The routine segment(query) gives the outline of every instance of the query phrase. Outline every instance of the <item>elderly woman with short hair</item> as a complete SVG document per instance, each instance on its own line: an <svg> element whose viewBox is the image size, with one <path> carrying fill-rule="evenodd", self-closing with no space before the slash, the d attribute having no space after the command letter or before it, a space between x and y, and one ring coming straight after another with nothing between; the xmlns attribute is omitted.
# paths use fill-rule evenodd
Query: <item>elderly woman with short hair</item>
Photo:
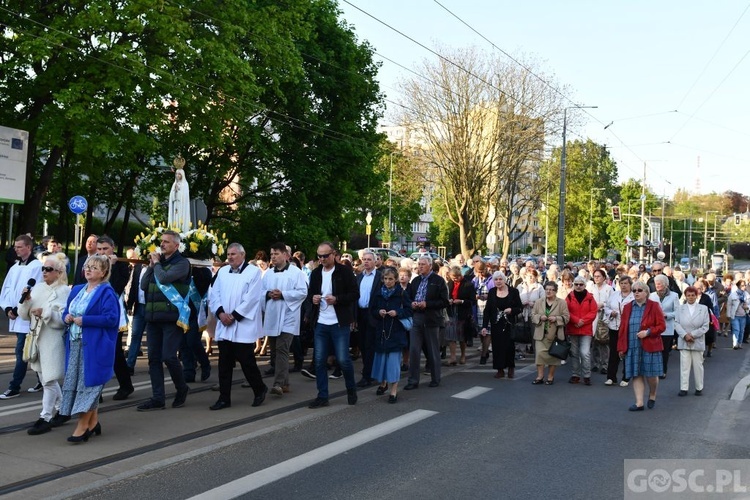
<svg viewBox="0 0 750 500"><path fill-rule="evenodd" d="M705 348L705 335L708 331L710 319L708 308L699 303L697 298L699 293L695 287L691 286L685 289L684 296L687 302L680 306L677 320L675 324L675 329L678 336L678 346L680 353L680 389L678 396L687 396L689 385L689 376L692 367L694 378L696 396L702 395L703 385L703 352Z"/></svg>
<svg viewBox="0 0 750 500"><path fill-rule="evenodd" d="M505 378L505 369L507 368L508 378L514 378L515 358L515 346L511 334L511 329L517 315L521 313L523 308L518 290L508 285L506 276L502 272L498 271L493 274L495 288L490 291L485 308L481 334L483 343L483 356L487 352L484 348L487 342L488 332L491 339L493 354L493 368L497 371L494 378Z"/></svg>
<svg viewBox="0 0 750 500"><path fill-rule="evenodd" d="M618 334L618 344L617 348L620 358L625 360L625 368L626 376L632 381L635 398L635 403L629 407L629 411L642 411L644 407L644 390L647 382L649 389L648 408L652 410L655 406L659 377L663 373L662 358L660 353L663 348L661 333L665 331L666 325L664 315L658 302L648 299L649 287L641 281L636 281L631 288L635 297L633 301L624 306Z"/></svg>
<svg viewBox="0 0 750 500"><path fill-rule="evenodd" d="M667 377L668 361L672 346L675 340L674 329L675 319L678 312L679 302L679 295L669 289L669 280L667 276L663 274L657 274L654 278L654 284L656 291L650 294L649 299L660 303L663 313L666 325L665 331L660 335L663 343L662 358L663 372L660 376L661 380Z"/></svg>
<svg viewBox="0 0 750 500"><path fill-rule="evenodd" d="M549 355L549 349L556 338L560 340L565 340L564 327L571 317L565 300L557 297L558 284L553 281L547 281L544 286L544 296L536 301L531 312L531 321L534 326L534 335L536 359L537 377L531 384L538 385L544 383L551 386L554 382L555 369L561 364L561 360ZM544 378L544 365L549 366L548 376L545 382Z"/></svg>

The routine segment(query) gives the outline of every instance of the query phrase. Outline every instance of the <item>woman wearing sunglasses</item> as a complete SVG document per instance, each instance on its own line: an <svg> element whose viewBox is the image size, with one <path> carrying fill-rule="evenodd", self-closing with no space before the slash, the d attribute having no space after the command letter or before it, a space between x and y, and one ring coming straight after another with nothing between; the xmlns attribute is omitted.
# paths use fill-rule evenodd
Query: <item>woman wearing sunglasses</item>
<svg viewBox="0 0 750 500"><path fill-rule="evenodd" d="M635 299L624 306L618 336L617 350L621 359L625 359L626 378L632 379L636 402L628 410L633 411L642 411L644 407L644 397L645 381L649 386L648 409L654 409L659 378L663 373L663 364L661 352L663 348L661 333L666 330L666 324L663 312L659 303L649 299L649 289L645 283L637 282L631 287Z"/></svg>
<svg viewBox="0 0 750 500"><path fill-rule="evenodd" d="M38 357L29 363L31 368L37 373L43 389L42 402L42 410L39 418L28 431L28 435L37 435L49 432L51 428L61 425L70 418L58 413L62 398L60 383L65 376L65 352L63 338L65 326L62 320L62 314L70 291L67 285L66 264L67 257L61 253L46 256L42 268L43 283L35 287L18 309L19 316L31 323L33 329L38 327Z"/></svg>

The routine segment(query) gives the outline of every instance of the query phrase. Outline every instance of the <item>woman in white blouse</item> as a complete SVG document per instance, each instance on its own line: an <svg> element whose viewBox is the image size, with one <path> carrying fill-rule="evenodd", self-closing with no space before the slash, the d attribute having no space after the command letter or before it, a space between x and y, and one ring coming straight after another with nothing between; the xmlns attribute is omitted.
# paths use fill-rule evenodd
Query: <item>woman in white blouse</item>
<svg viewBox="0 0 750 500"><path fill-rule="evenodd" d="M592 341L592 372L599 370L601 374L606 374L608 366L610 350L609 343L609 330L604 320L603 322L605 305L614 290L606 281L607 277L605 271L601 269L595 269L593 272L593 281L589 281L586 288L593 296L597 304L598 310L597 316L593 325L593 329L594 337Z"/></svg>
<svg viewBox="0 0 750 500"><path fill-rule="evenodd" d="M709 328L709 310L697 301L698 291L695 287L691 286L683 292L687 302L681 305L675 321L675 330L678 336L678 346L680 354L680 390L677 396L686 396L688 392L690 371L692 367L695 386L695 396L702 396L704 374L703 363L703 352L705 348L705 335Z"/></svg>

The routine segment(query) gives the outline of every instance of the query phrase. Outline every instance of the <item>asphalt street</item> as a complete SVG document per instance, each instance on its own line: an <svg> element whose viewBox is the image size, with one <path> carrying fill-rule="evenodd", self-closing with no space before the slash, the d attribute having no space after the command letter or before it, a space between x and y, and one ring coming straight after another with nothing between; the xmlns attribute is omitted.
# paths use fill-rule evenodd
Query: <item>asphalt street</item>
<svg viewBox="0 0 750 500"><path fill-rule="evenodd" d="M217 397L210 389L216 375L205 384L194 384L186 407L145 414L136 412L133 404L149 395L144 359L139 359L136 398L121 404L110 400L115 387L109 388L100 418L104 432L82 445L69 445L64 438L73 430L70 424L41 436L28 436L22 426L35 420L41 395L32 393L0 404L3 425L0 434L0 493L13 498L161 498L255 498L300 497L308 499L391 498L611 498L623 495L623 460L627 458L746 458L750 451L748 403L728 400L735 383L750 372L750 349L732 351L729 339L722 337L713 357L706 360L706 383L703 396L677 397L679 358L672 354L668 378L660 383L656 409L635 413L626 411L633 401L632 388L604 386L605 375L594 375L592 387L568 384L569 365L560 368L553 386L533 386L534 371L529 359L519 362L515 380L493 379L493 370L479 365L475 349L466 365L444 369L444 379L439 388L428 388L425 381L416 391L400 392L398 404L386 404L386 396L375 396L375 387L361 390L358 405L347 406L342 379L331 381L331 406L317 411L305 407L315 395L315 383L293 373L292 392L280 398L270 396L261 408L250 408L251 391L234 385L232 408L216 412L207 410ZM9 380L8 337L0 342L0 385Z"/></svg>

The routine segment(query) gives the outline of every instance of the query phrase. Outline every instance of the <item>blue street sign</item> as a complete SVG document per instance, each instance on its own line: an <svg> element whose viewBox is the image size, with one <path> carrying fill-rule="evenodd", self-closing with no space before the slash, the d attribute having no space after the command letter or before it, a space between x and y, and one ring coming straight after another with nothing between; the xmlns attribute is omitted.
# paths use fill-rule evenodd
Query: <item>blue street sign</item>
<svg viewBox="0 0 750 500"><path fill-rule="evenodd" d="M83 196L77 195L69 200L68 204L69 208L74 214L79 215L83 213L87 210L87 205L88 207L87 201Z"/></svg>

